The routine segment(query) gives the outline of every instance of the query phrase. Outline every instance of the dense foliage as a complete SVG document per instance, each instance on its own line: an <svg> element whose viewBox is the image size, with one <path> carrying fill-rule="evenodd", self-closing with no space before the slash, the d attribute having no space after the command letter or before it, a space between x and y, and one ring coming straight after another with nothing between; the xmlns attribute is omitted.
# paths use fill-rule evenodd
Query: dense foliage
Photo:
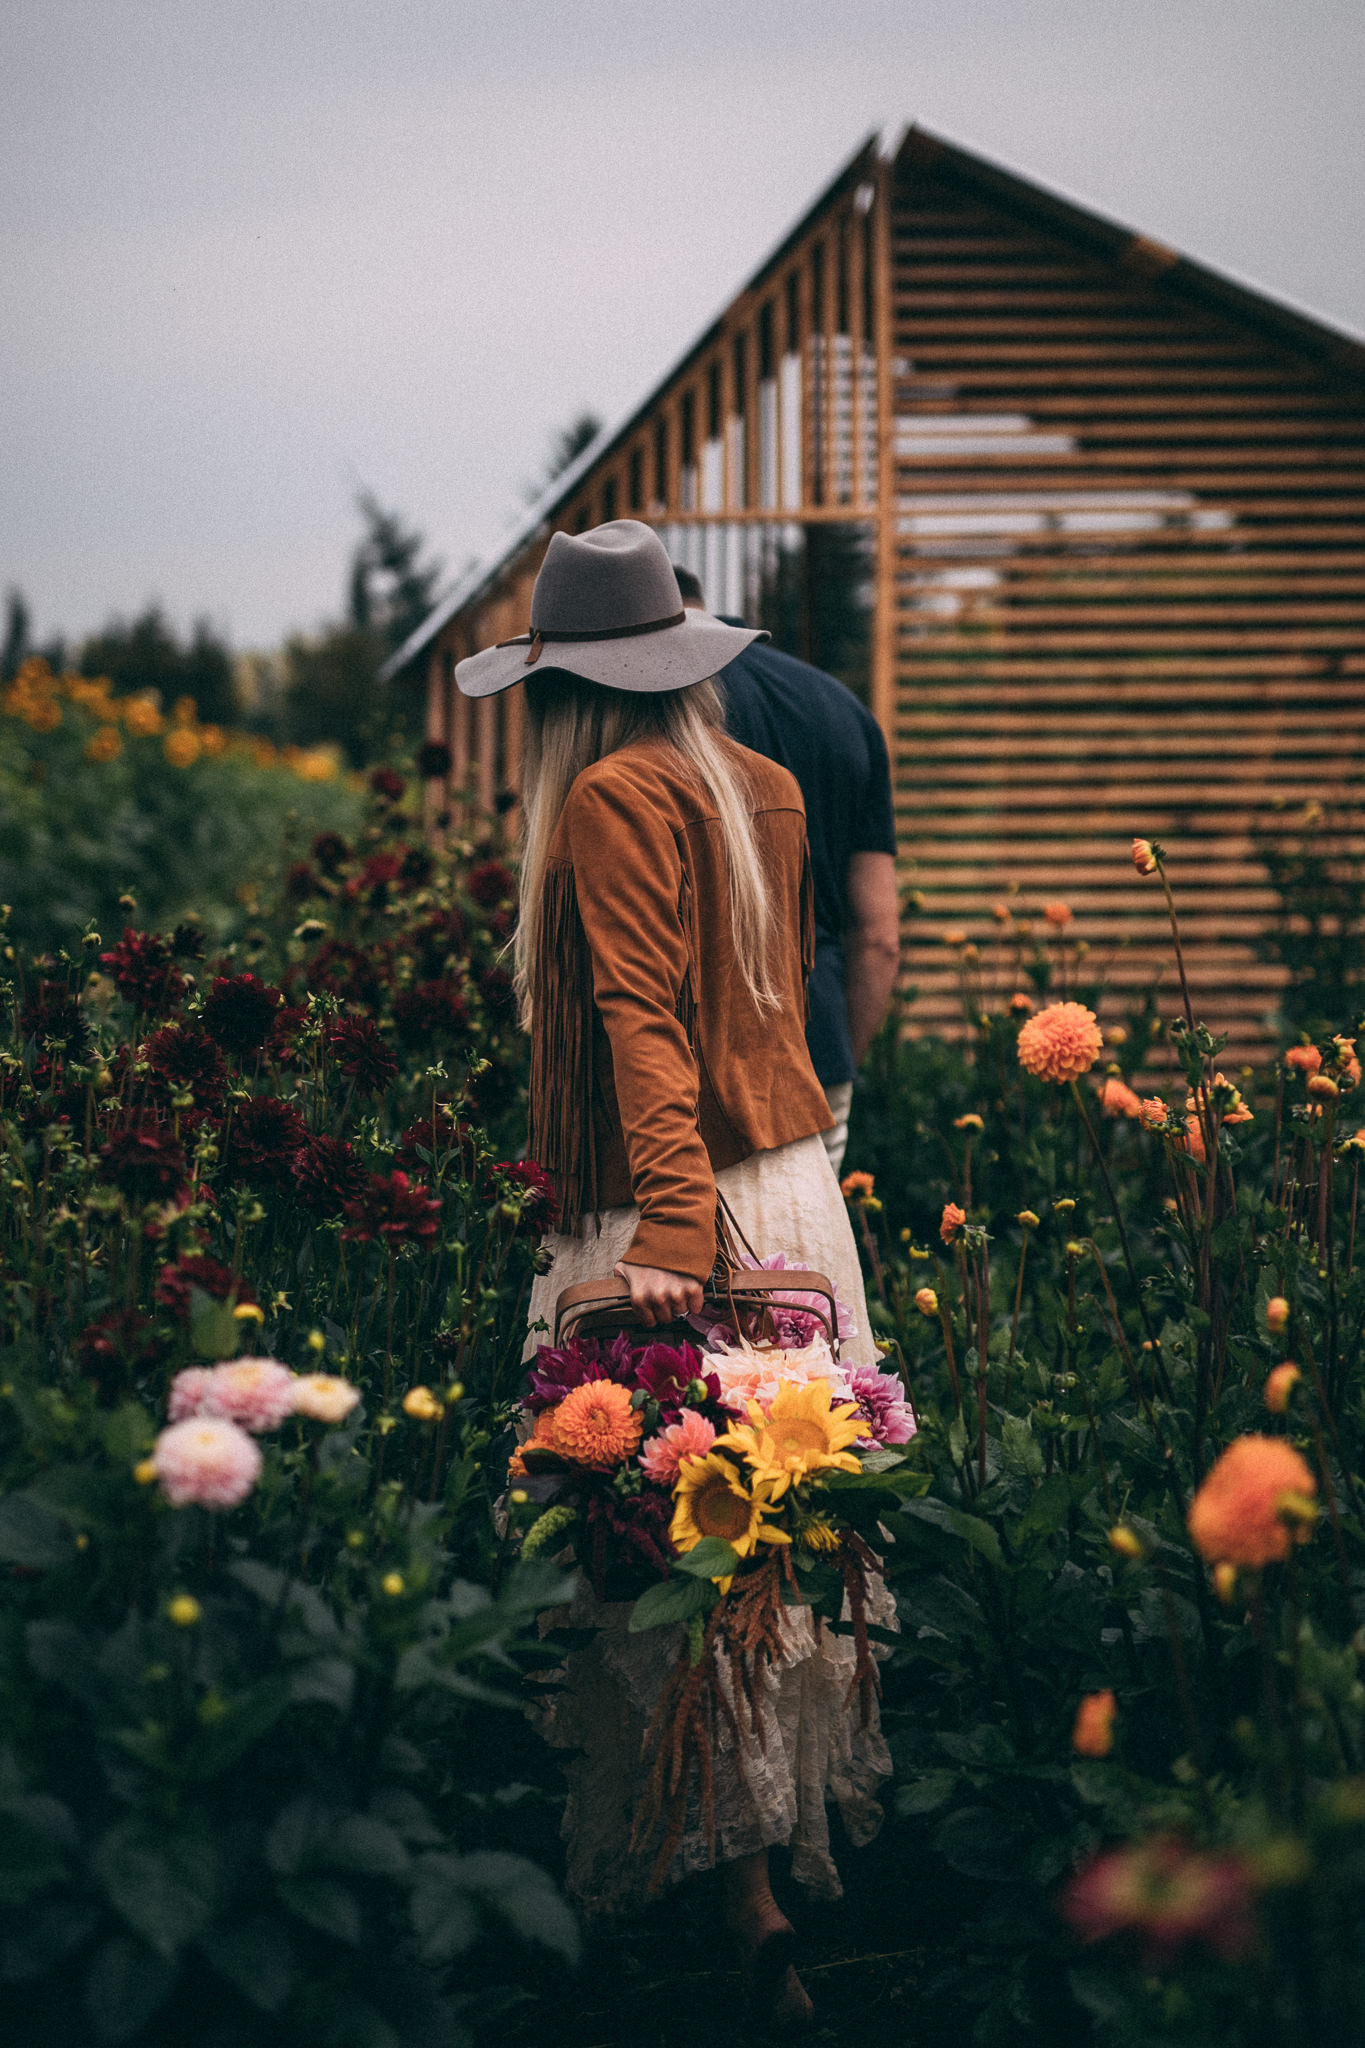
<svg viewBox="0 0 1365 2048"><path fill-rule="evenodd" d="M437 863L419 840L401 777L379 770L358 848L327 831L286 875L282 901L232 950L207 958L199 929L141 930L14 962L0 1080L4 1244L0 1384L0 1957L8 2038L24 2041L396 2044L458 2042L475 2010L457 1963L492 1929L572 1955L577 1934L549 1876L509 1848L489 1758L519 1700L519 1671L543 1659L530 1624L559 1586L549 1565L505 1566L490 1507L505 1460L489 1461L516 1373L524 1298L546 1209L540 1186L488 1134L518 1120L518 1064L499 952L509 924L511 875L466 845Z"/></svg>

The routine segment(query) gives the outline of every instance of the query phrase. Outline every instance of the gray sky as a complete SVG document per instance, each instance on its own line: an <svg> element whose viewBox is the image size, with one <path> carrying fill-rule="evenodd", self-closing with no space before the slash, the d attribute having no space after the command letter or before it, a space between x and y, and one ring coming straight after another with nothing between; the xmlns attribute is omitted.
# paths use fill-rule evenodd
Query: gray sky
<svg viewBox="0 0 1365 2048"><path fill-rule="evenodd" d="M266 644L339 611L360 481L424 530L452 570L498 543L554 429L586 404L614 419L640 398L871 128L918 121L1357 332L1365 329L1364 3L1352 0L669 0L2 0L0 26L0 580L26 590L41 630L84 631L158 597L180 622L204 611L240 646Z"/></svg>

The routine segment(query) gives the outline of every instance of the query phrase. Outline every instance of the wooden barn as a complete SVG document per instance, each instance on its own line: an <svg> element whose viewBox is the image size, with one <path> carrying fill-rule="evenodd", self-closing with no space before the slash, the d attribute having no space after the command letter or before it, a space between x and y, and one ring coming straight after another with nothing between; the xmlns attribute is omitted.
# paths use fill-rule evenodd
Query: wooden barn
<svg viewBox="0 0 1365 2048"><path fill-rule="evenodd" d="M904 960L912 1030L953 1030L961 1018L955 931L980 944L989 973L1013 980L994 938L1000 902L1025 919L1061 899L1107 973L1111 1015L1149 986L1166 961L1162 899L1127 858L1134 833L1165 842L1180 892L1196 1006L1248 1053L1260 1038L1282 974L1256 944L1274 903L1257 838L1319 804L1348 836L1359 830L1365 707L1365 344L915 127L892 153L866 142L730 304L625 423L603 434L532 510L500 556L451 592L390 666L427 666L429 735L450 743L457 789L471 782L484 804L516 785L521 691L471 705L454 691L455 660L528 627L530 590L549 534L630 514L653 523L676 560L700 573L710 608L769 626L778 644L834 672L871 705L891 741L904 872L921 906L906 916Z"/></svg>

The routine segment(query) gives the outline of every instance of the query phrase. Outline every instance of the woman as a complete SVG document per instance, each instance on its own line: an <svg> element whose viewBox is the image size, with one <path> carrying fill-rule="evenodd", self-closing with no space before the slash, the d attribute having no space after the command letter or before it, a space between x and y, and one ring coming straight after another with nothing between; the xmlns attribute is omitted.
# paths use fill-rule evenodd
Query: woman
<svg viewBox="0 0 1365 2048"><path fill-rule="evenodd" d="M628 1284L635 1318L649 1328L697 1311L716 1256L718 1189L753 1246L828 1273L858 1321L843 1350L849 1366L875 1362L852 1232L819 1134L831 1119L805 1049L803 1018L812 924L802 797L788 772L728 740L714 674L758 635L685 608L660 540L641 523L618 520L579 537L554 534L532 596L532 632L458 665L460 689L479 697L525 680L524 837L516 983L532 1043L530 1153L552 1173L562 1208L551 1267L533 1291L530 1320L549 1322L564 1287L612 1269ZM770 1892L768 1848L791 1846L794 1876L827 1897L841 1890L829 1853L825 1797L834 1796L855 1839L868 1839L881 1818L870 1792L890 1765L878 1730L859 1728L845 1703L851 1670L848 1640L815 1633L808 1609L791 1609L785 1661L769 1675L763 1743L737 1747L717 1777L718 1831L729 1924L759 1992L788 2021L810 2013L791 1959L794 1934ZM615 1909L642 1895L641 1871L625 1850L641 1735L676 1646L660 1633L631 1637L604 1607L592 1651L574 1657L552 1739L584 1751L570 1766L569 1885L589 1912ZM684 1838L673 1875L703 1866L708 1853L699 1830Z"/></svg>

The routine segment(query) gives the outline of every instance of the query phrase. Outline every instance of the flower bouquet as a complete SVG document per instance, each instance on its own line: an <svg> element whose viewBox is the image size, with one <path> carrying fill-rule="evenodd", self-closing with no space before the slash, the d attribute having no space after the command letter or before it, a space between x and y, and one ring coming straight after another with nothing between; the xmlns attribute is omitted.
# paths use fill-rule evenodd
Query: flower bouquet
<svg viewBox="0 0 1365 2048"><path fill-rule="evenodd" d="M762 1740L759 1697L766 1670L781 1658L786 1609L809 1606L820 1625L854 1637L855 1657L849 1703L857 1695L864 1726L871 1715L878 1684L868 1603L870 1580L880 1569L881 1517L924 1484L904 1454L917 1426L903 1381L878 1367L845 1368L837 1353L838 1336L799 1295L792 1295L755 1335L752 1315L697 1317L699 1343L581 1335L537 1351L523 1402L523 1440L511 1460L512 1501L520 1516L534 1515L523 1539L523 1555L572 1544L598 1599L633 1599L630 1632L682 1624L679 1654L645 1733L646 1791L635 1817L634 1848L657 1847L652 1881L662 1882L685 1826L694 1785L706 1838L714 1844L713 1765L717 1730L726 1725L736 1744Z"/></svg>

